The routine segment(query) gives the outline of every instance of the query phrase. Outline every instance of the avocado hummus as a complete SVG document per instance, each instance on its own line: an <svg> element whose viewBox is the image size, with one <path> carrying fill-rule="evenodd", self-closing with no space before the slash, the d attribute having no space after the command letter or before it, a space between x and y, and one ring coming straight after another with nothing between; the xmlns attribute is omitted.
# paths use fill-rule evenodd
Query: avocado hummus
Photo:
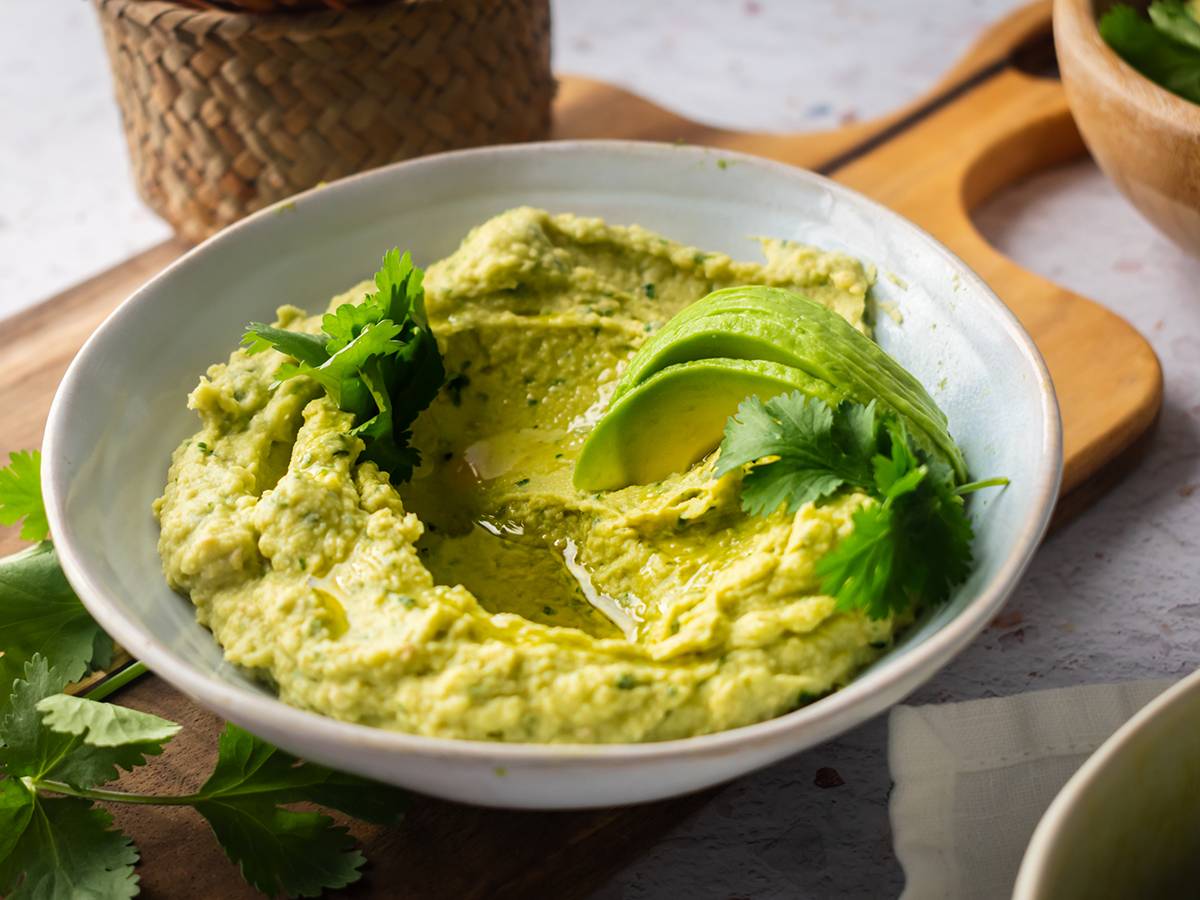
<svg viewBox="0 0 1200 900"><path fill-rule="evenodd" d="M409 482L395 487L373 462L359 461L363 442L347 433L353 424L310 378L295 378L273 385L282 354L238 352L210 368L188 400L204 427L175 451L164 495L156 503L164 570L172 587L189 595L230 660L268 680L285 702L348 721L438 737L533 742L626 742L680 738L744 725L779 715L841 686L889 645L898 622L842 612L818 588L813 564L852 529L851 514L868 500L853 491L789 514L749 517L738 507L739 472L714 479L712 458L656 483L591 494L572 488L572 470L585 437L604 409L623 367L646 337L678 311L717 288L747 283L792 287L836 311L861 330L871 274L857 260L782 241L763 240L766 264L747 263L677 244L643 229L521 207L472 230L455 253L430 267L425 280L427 310L449 377L435 402L415 421L413 442L424 460ZM321 319L289 305L278 310L279 327L316 333ZM333 300L333 307L365 295L366 282Z"/></svg>

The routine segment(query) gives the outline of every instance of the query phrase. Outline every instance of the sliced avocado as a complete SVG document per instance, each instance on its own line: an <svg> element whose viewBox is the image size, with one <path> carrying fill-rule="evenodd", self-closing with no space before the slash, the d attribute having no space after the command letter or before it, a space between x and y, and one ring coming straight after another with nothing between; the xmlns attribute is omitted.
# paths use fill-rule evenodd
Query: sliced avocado
<svg viewBox="0 0 1200 900"><path fill-rule="evenodd" d="M797 390L835 405L846 397L842 391L795 368L763 360L713 358L664 367L614 402L585 442L573 473L575 488L588 491L613 490L630 484L651 483L690 466L719 445L727 419L746 396L757 395L764 401L778 394Z"/></svg>
<svg viewBox="0 0 1200 900"><path fill-rule="evenodd" d="M665 367L694 360L713 358L758 359L796 366L804 361L805 355L798 350L805 336L794 333L796 317L792 315L790 323L767 309L722 311L716 309L712 314L682 319L681 314L670 321L636 352L618 382L615 397L620 396Z"/></svg>
<svg viewBox="0 0 1200 900"><path fill-rule="evenodd" d="M617 400L664 368L706 358L766 359L797 368L814 378L836 385L844 395L862 404L875 400L903 417L921 444L943 456L961 480L966 477L965 459L947 429L946 418L919 381L870 339L837 314L798 293L760 286L744 286L715 291L680 312L638 350L620 379L614 396Z"/></svg>
<svg viewBox="0 0 1200 900"><path fill-rule="evenodd" d="M716 314L679 322L673 319L662 331L670 329L665 340L657 341L650 352L646 352L647 342L633 357L618 383L615 396L621 396L665 367L698 360L719 358L768 361L803 368L804 357L795 350L796 338L777 316L760 312L730 312Z"/></svg>

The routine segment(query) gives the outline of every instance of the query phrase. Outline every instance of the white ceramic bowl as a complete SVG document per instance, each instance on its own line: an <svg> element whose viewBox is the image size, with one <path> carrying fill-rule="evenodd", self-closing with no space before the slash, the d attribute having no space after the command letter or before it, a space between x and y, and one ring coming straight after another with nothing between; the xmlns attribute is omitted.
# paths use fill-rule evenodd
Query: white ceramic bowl
<svg viewBox="0 0 1200 900"><path fill-rule="evenodd" d="M1042 818L1027 849L1016 884L1013 900L1170 900L1200 895L1200 740L1200 675L1197 671L1150 702L1104 743L1066 784Z"/></svg>
<svg viewBox="0 0 1200 900"><path fill-rule="evenodd" d="M811 173L752 157L691 147L625 142L566 142L480 149L423 158L353 177L260 212L202 244L135 293L99 328L75 359L54 398L44 444L44 485L52 529L67 576L93 615L130 652L198 703L303 757L436 795L479 804L532 808L568 808L647 801L702 788L751 771L848 730L903 698L961 651L995 614L1029 561L1048 522L1062 470L1060 423L1051 383L1039 353L1016 319L968 267L920 229L851 190ZM877 298L901 315L879 315L878 341L926 384L946 411L974 474L1011 476L1011 487L978 495L972 502L978 567L950 601L908 631L896 648L840 692L772 721L703 737L645 745L571 746L521 745L431 739L348 724L286 706L226 662L210 634L195 622L190 602L168 590L160 571L151 501L162 491L170 452L197 424L184 399L208 364L228 357L247 319L269 320L275 306L286 301L315 310L331 296L373 271L383 250L398 244L425 265L451 252L471 226L521 203L603 217L614 223L639 223L676 239L743 258L759 252L750 236L769 235L847 251L878 266Z"/></svg>

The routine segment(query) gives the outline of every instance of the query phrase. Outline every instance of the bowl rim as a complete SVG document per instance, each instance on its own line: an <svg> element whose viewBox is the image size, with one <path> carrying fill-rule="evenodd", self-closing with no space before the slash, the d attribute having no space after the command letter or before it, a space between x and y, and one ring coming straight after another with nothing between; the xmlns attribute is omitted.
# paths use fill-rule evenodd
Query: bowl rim
<svg viewBox="0 0 1200 900"><path fill-rule="evenodd" d="M1050 375L1040 352L1017 318L973 269L924 229L859 192L809 170L744 153L717 148L631 140L566 140L492 146L447 152L394 163L316 187L269 206L220 231L181 256L123 300L92 333L72 361L55 394L48 417L43 445L42 479L47 512L60 563L87 609L119 644L167 682L209 710L237 709L236 721L263 722L278 733L305 735L366 750L505 762L591 763L606 760L653 760L717 756L747 745L773 744L795 730L832 728L862 707L877 713L870 700L894 681L907 685L906 694L930 678L987 625L1023 574L1049 524L1061 481L1063 467L1061 418ZM86 553L74 545L66 514L68 475L66 461L59 449L70 430L72 402L84 379L87 362L110 332L121 328L151 302L158 286L211 250L238 239L283 208L349 184L388 180L399 169L419 170L462 159L490 160L513 154L567 155L597 150L617 155L672 155L683 162L719 158L764 170L768 175L809 182L887 223L890 230L914 229L992 311L1034 375L1044 422L1040 449L1044 463L1032 487L1034 514L1026 520L997 572L952 620L890 663L860 675L844 687L806 706L761 722L693 737L642 743L563 743L499 742L425 736L352 723L288 705L277 697L219 680L208 671L180 659L148 633L110 597L88 570Z"/></svg>
<svg viewBox="0 0 1200 900"><path fill-rule="evenodd" d="M1066 823L1082 799L1103 776L1110 764L1135 742L1153 719L1200 686L1200 671L1195 671L1170 686L1140 709L1095 750L1060 790L1041 818L1031 837L1020 866L1014 887L1013 900L1040 900L1045 897L1044 888L1049 866L1067 834Z"/></svg>
<svg viewBox="0 0 1200 900"><path fill-rule="evenodd" d="M1070 44L1081 66L1085 66L1091 80L1101 84L1110 92L1119 96L1172 131L1195 135L1200 134L1200 105L1182 97L1155 82L1125 60L1104 40L1099 31L1096 0L1054 0L1052 15L1055 41L1059 43L1058 53L1062 53L1065 45ZM1072 28L1073 34L1068 35L1063 26Z"/></svg>

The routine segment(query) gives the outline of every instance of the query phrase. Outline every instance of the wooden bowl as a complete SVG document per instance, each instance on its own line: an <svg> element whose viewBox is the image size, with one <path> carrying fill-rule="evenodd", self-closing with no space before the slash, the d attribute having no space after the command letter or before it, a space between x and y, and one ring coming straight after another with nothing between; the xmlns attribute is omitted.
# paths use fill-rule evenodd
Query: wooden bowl
<svg viewBox="0 0 1200 900"><path fill-rule="evenodd" d="M1102 170L1151 222L1186 250L1200 256L1200 106L1164 89L1127 64L1104 42L1097 29L1097 17L1112 4L1103 0L1054 0L1053 16L1054 34L1061 74L1073 115L1087 146Z"/></svg>

